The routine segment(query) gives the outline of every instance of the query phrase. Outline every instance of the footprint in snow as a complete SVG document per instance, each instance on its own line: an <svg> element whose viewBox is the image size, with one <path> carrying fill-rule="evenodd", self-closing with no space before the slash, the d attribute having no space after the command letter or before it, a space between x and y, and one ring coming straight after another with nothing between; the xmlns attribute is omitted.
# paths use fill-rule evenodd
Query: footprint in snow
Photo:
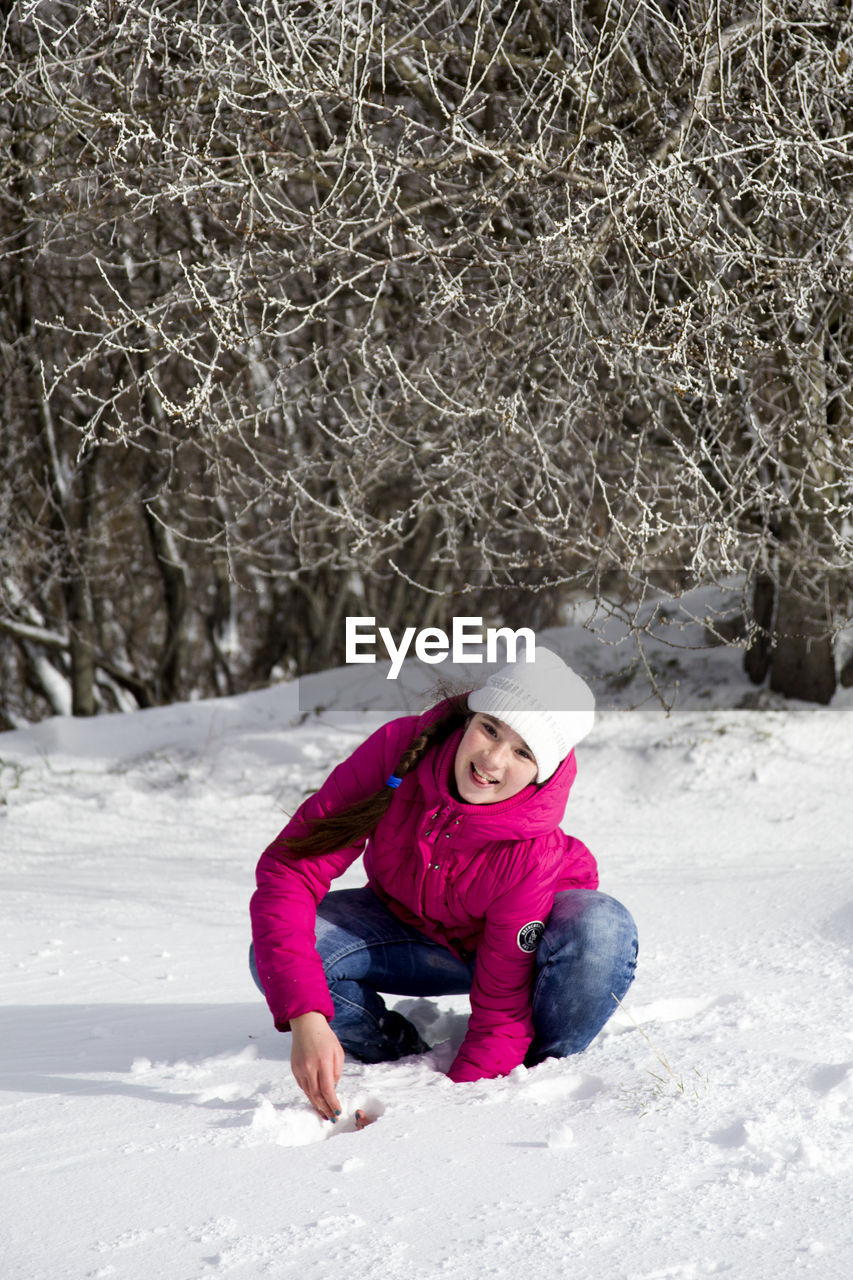
<svg viewBox="0 0 853 1280"><path fill-rule="evenodd" d="M524 1082L521 1092L524 1099L540 1104L546 1104L568 1098L580 1101L594 1096L604 1090L604 1083L600 1077L573 1072L569 1073L553 1073L546 1076L537 1076L534 1071L534 1078Z"/></svg>
<svg viewBox="0 0 853 1280"><path fill-rule="evenodd" d="M842 1063L838 1064L824 1064L815 1067L807 1078L807 1084L812 1091L820 1095L827 1095L832 1091L847 1082L849 1091L850 1078L853 1073L853 1063Z"/></svg>

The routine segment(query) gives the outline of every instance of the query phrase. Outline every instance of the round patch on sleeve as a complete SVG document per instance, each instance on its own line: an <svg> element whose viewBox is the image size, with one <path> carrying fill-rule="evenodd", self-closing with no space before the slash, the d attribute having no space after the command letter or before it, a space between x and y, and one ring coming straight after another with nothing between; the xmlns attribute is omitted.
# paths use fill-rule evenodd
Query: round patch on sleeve
<svg viewBox="0 0 853 1280"><path fill-rule="evenodd" d="M521 928L517 936L517 944L522 951L528 953L535 952L545 930L545 924L541 921L536 920L528 923Z"/></svg>

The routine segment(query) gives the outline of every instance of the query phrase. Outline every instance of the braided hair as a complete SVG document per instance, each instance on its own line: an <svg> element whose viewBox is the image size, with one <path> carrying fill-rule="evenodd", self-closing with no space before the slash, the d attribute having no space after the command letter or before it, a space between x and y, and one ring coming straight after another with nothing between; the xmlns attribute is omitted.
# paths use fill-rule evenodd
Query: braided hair
<svg viewBox="0 0 853 1280"><path fill-rule="evenodd" d="M278 844L281 853L299 858L336 851L365 839L376 827L392 801L395 791L384 784L381 789L336 813L326 815L314 821L308 834L302 837L290 837ZM427 726L409 745L394 769L394 773L401 779L418 765L430 748L443 742L465 723L469 715L465 694L451 697L444 712Z"/></svg>

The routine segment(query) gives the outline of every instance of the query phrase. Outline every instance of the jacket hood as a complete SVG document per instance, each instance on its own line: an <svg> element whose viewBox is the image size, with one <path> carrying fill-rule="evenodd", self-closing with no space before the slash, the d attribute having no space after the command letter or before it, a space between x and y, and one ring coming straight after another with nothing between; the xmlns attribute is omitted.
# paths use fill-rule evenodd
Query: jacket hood
<svg viewBox="0 0 853 1280"><path fill-rule="evenodd" d="M428 752L416 769L418 780L424 792L427 805L449 806L464 814L469 830L481 831L483 839L526 840L555 830L561 823L577 770L573 749L544 784L531 783L514 796L493 804L470 804L459 799L452 788L453 768L456 751L464 734L464 728L460 728L434 750Z"/></svg>

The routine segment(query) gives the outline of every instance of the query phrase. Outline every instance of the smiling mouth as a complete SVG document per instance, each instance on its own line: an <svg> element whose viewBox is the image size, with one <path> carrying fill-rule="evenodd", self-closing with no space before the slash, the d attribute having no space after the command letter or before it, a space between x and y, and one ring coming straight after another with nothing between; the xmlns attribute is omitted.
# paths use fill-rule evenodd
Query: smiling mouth
<svg viewBox="0 0 853 1280"><path fill-rule="evenodd" d="M492 778L480 772L472 761L471 768L474 775L480 782L492 785L498 785L499 779Z"/></svg>

